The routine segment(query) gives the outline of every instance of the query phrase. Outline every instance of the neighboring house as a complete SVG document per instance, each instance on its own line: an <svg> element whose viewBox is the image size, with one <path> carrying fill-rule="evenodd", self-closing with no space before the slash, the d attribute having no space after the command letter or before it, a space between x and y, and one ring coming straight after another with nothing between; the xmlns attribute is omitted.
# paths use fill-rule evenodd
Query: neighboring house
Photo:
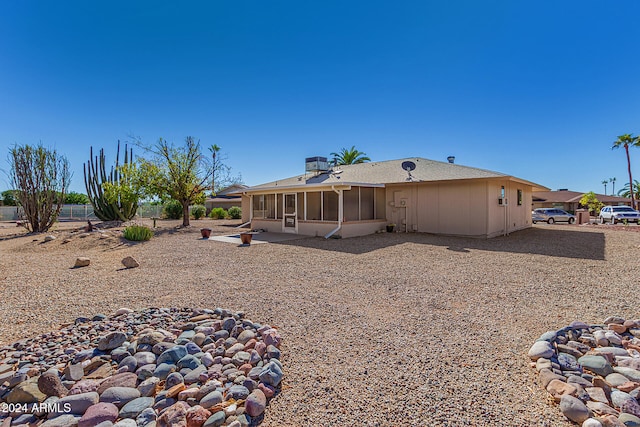
<svg viewBox="0 0 640 427"><path fill-rule="evenodd" d="M246 185L238 184L234 184L218 192L214 198L209 197L205 200L205 204L207 215L215 208L223 208L226 210L234 206L241 207L242 201L241 192L248 188Z"/></svg>
<svg viewBox="0 0 640 427"><path fill-rule="evenodd" d="M421 158L414 158L329 167L325 158L307 158L306 174L247 188L242 193L243 222L250 222L253 229L329 237L334 234L344 237L360 236L384 230L387 224L394 222L396 231L484 237L492 237L531 227L532 191L548 188L522 179L496 172Z"/></svg>
<svg viewBox="0 0 640 427"><path fill-rule="evenodd" d="M533 209L540 208L558 208L573 213L580 208L579 202L585 193L572 191L565 189L561 189L556 191L537 191L533 193ZM596 194L597 199L606 205L631 205L631 200L628 198L600 194Z"/></svg>

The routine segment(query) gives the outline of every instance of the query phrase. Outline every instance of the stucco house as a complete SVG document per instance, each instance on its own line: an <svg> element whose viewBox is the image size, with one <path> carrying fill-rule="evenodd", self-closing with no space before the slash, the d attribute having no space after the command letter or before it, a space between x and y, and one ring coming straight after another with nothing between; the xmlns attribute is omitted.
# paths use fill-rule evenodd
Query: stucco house
<svg viewBox="0 0 640 427"><path fill-rule="evenodd" d="M569 212L574 213L580 206L579 202L585 193L572 191L565 189L561 189L556 191L534 191L533 196L533 208L559 208ZM610 195L596 194L597 199L606 205L625 205L630 206L631 202L630 198L626 198Z"/></svg>
<svg viewBox="0 0 640 427"><path fill-rule="evenodd" d="M329 237L335 234L344 238L369 234L384 230L390 222L396 225L395 230L401 232L420 232L488 238L531 227L532 191L549 190L542 186L513 176L486 170L422 158L413 158L330 167L325 157L306 158L305 174L247 188L242 191L242 209L244 222L250 222L253 229Z"/></svg>

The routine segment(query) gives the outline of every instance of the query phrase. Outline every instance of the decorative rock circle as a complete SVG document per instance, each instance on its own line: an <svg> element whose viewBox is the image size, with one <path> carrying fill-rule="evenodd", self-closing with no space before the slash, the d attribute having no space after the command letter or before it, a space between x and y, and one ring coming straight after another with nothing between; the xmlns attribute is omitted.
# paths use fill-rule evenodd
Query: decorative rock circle
<svg viewBox="0 0 640 427"><path fill-rule="evenodd" d="M49 427L74 425L83 426L106 425L121 426L254 425L259 422L269 401L279 389L283 376L282 365L279 360L281 337L275 328L245 319L244 313L227 310L156 308L138 311L122 308L111 316L97 315L92 318L79 318L72 324L34 338L25 339L0 348L0 405L23 409L15 412L0 411L0 425L28 424Z"/></svg>
<svg viewBox="0 0 640 427"><path fill-rule="evenodd" d="M531 346L528 355L532 361L531 366L538 371L540 383L559 405L561 411L566 418L584 427L621 426L640 425L640 320L629 320L616 316L611 316L604 320L603 324L591 325L577 321L559 330L546 332ZM262 383L269 384L265 377Z"/></svg>

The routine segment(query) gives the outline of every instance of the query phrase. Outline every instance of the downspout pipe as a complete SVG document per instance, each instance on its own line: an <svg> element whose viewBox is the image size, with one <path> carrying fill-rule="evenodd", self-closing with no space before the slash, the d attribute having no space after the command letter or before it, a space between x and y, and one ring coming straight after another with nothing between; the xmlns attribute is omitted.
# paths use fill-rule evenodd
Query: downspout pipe
<svg viewBox="0 0 640 427"><path fill-rule="evenodd" d="M253 213L253 195L250 195L250 203L249 208L250 216L249 221L236 227L237 228L242 228L252 223ZM248 194L245 192L241 193L246 196Z"/></svg>
<svg viewBox="0 0 640 427"><path fill-rule="evenodd" d="M342 228L343 210L343 202L342 191L344 190L336 190L334 184L333 186L332 184L331 189L338 194L339 199L338 200L338 225L335 229L331 231L326 235L324 236L326 240L327 239L329 238L337 232Z"/></svg>

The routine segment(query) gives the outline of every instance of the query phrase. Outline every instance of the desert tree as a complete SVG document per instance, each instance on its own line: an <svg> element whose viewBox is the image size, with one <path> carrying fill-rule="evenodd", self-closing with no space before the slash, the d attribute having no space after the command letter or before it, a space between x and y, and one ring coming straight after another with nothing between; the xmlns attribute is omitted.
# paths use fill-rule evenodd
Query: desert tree
<svg viewBox="0 0 640 427"><path fill-rule="evenodd" d="M345 165L358 164L368 162L372 160L366 156L366 153L359 151L353 145L350 149L344 148L343 147L339 153L334 152L329 155L333 157L333 165Z"/></svg>
<svg viewBox="0 0 640 427"><path fill-rule="evenodd" d="M71 175L69 171L69 164L66 158L53 150L47 149L40 144L36 146L25 145L21 146L17 145L10 149L11 178L17 201L22 208L26 220L23 225L32 232L44 232L51 228L58 216L63 204L70 182Z"/></svg>
<svg viewBox="0 0 640 427"><path fill-rule="evenodd" d="M629 183L630 195L632 206L635 210L636 205L635 200L631 167L629 151L629 146L636 147L640 146L640 137L636 136L632 136L632 134L624 134L619 136L617 140L613 142L612 149L616 149L622 147L624 147L627 159L628 172L629 178Z"/></svg>
<svg viewBox="0 0 640 427"><path fill-rule="evenodd" d="M146 189L147 194L156 196L161 199L169 198L178 201L182 205L183 217L183 226L189 226L189 205L201 199L208 186L207 184L212 176L212 170L206 158L202 152L200 141L188 135L182 145L176 146L161 138L152 146L145 145L138 139L138 145L144 149L149 156L139 158L140 173L142 184Z"/></svg>
<svg viewBox="0 0 640 427"><path fill-rule="evenodd" d="M601 201L599 201L594 191L590 191L592 192L585 193L581 199L580 198L579 204L586 207L590 211L588 212L593 212L597 215L600 210L604 205Z"/></svg>
<svg viewBox="0 0 640 427"><path fill-rule="evenodd" d="M16 194L16 190L4 190L0 195L4 206L17 206Z"/></svg>
<svg viewBox="0 0 640 427"><path fill-rule="evenodd" d="M242 184L242 178L240 174L234 176L231 172L231 168L224 162L228 159L221 151L221 147L215 144L208 148L212 155L210 168L212 173L211 178L211 196L214 197L221 190L232 184Z"/></svg>
<svg viewBox="0 0 640 427"><path fill-rule="evenodd" d="M85 205L90 204L89 197L85 194L77 192L70 192L65 195L64 200L64 204Z"/></svg>

